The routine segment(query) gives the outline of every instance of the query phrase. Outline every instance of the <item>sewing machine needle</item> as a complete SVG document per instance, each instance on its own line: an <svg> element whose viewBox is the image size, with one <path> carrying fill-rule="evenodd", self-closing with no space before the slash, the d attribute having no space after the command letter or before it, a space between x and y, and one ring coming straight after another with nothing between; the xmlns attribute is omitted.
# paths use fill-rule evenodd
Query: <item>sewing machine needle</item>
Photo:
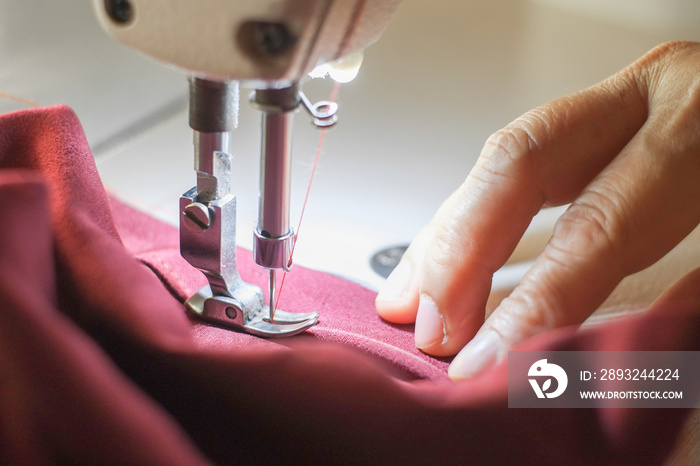
<svg viewBox="0 0 700 466"><path fill-rule="evenodd" d="M276 309L275 297L276 285L276 269L269 269L269 312L270 322L274 322L274 316Z"/></svg>

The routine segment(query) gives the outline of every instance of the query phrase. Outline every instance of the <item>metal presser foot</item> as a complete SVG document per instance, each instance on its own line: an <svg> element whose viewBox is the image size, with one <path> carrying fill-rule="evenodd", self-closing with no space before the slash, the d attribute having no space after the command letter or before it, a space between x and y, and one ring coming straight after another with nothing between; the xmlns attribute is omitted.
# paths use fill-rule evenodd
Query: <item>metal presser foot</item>
<svg viewBox="0 0 700 466"><path fill-rule="evenodd" d="M236 267L235 233L236 198L229 194L220 199L209 201L198 199L197 188L193 188L180 198L180 208L183 213L180 226L181 252L185 259L203 272L209 281L209 285L202 288L186 302L187 308L204 320L214 324L263 337L281 337L295 335L314 325L318 321L319 313L292 313L277 309L272 320L272 313L269 306L265 304L262 289L242 280ZM229 155L221 153L218 157L225 159Z"/></svg>
<svg viewBox="0 0 700 466"><path fill-rule="evenodd" d="M262 337L280 337L296 335L314 325L319 318L319 313L292 313L277 309L274 303L274 278L276 269L290 270L291 264L291 249L294 235L288 224L289 152L292 107L276 107L270 103L263 110L263 153L261 178L266 181L267 189L261 185L261 219L256 232L255 257L258 264L270 270L270 304L266 305L261 288L242 281L236 266L236 198L232 195L230 186L231 164L230 131L236 126L238 90L236 82L217 82L193 77L190 81L190 125L194 131L195 161L197 184L180 198L181 221L180 226L181 253L188 262L204 273L209 283L186 302L187 308L203 319L215 324ZM295 86L291 91L294 96L298 95Z"/></svg>

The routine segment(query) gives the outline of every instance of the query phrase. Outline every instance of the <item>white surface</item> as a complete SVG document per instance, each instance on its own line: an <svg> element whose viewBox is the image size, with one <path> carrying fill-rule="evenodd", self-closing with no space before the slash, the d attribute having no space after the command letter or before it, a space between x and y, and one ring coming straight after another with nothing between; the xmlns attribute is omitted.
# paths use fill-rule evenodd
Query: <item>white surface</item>
<svg viewBox="0 0 700 466"><path fill-rule="evenodd" d="M430 218L443 199L463 181L487 136L535 105L594 83L617 71L663 40L695 39L686 25L700 23L698 8L687 8L683 1L665 2L663 28L655 21L658 2L636 2L608 0L584 11L563 0L503 0L497 1L405 0L383 39L366 51L364 64L356 80L340 88L340 124L328 133L295 256L297 263L339 273L375 285L381 281L368 266L370 255L381 247L409 241ZM86 0L0 0L0 92L32 99L41 104L66 103L75 108L84 125L105 184L120 197L172 223L177 223L178 196L194 184L191 138L182 101L186 91L186 78L111 41L100 31ZM257 209L258 115L244 104L240 126L234 137L234 189L237 194L240 220L239 242L250 247ZM310 126L306 114L297 114L293 182L293 219L298 218L319 133ZM333 85L327 81L313 81L304 88L313 100L326 98ZM115 146L111 142L134 124L144 133ZM16 108L20 105L0 98L0 111ZM171 108L160 112L161 125L153 125L152 115L170 104Z"/></svg>
<svg viewBox="0 0 700 466"><path fill-rule="evenodd" d="M32 100L41 105L64 103L73 107L80 117L91 144L96 145L150 114L169 102L186 95L186 83L179 74L155 63L116 43L101 31L88 0L0 0L0 92ZM21 107L12 101L0 99L0 112Z"/></svg>

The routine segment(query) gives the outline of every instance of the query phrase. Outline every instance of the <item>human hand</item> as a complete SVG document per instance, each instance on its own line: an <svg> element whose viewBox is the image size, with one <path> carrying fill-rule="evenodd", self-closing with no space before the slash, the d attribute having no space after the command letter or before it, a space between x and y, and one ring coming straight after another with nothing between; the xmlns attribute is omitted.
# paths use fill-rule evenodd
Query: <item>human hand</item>
<svg viewBox="0 0 700 466"><path fill-rule="evenodd" d="M445 201L429 224L420 232L378 295L375 305L381 317L395 323L415 322L415 344L425 352L439 357L459 353L449 368L451 378L471 377L503 357L513 345L547 329L581 323L601 304L623 278L656 262L700 224L700 44L676 41L659 46L621 72L592 87L533 109L488 139L478 161L462 186ZM535 214L544 207L572 203L557 222L550 241L521 282L484 322L484 313L493 274L506 262ZM686 276L683 293L695 288L700 303L700 286L687 286L688 279L700 285L700 274ZM665 301L673 300L673 288L663 296Z"/></svg>

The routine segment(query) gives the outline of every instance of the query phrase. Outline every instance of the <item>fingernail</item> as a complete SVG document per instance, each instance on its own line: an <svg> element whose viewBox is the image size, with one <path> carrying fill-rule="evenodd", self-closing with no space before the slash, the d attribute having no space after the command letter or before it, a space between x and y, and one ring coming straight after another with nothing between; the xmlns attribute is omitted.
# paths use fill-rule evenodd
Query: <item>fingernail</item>
<svg viewBox="0 0 700 466"><path fill-rule="evenodd" d="M446 337L444 322L433 299L426 295L421 295L416 318L415 329L415 343L418 348L426 348L445 341Z"/></svg>
<svg viewBox="0 0 700 466"><path fill-rule="evenodd" d="M494 363L500 346L500 341L497 334L491 331L482 331L475 336L458 354L452 362L448 370L449 377L453 379L461 379L474 377Z"/></svg>
<svg viewBox="0 0 700 466"><path fill-rule="evenodd" d="M394 269L383 284L376 298L377 301L394 301L402 298L408 286L412 273L412 268L409 262L405 261L401 261Z"/></svg>

